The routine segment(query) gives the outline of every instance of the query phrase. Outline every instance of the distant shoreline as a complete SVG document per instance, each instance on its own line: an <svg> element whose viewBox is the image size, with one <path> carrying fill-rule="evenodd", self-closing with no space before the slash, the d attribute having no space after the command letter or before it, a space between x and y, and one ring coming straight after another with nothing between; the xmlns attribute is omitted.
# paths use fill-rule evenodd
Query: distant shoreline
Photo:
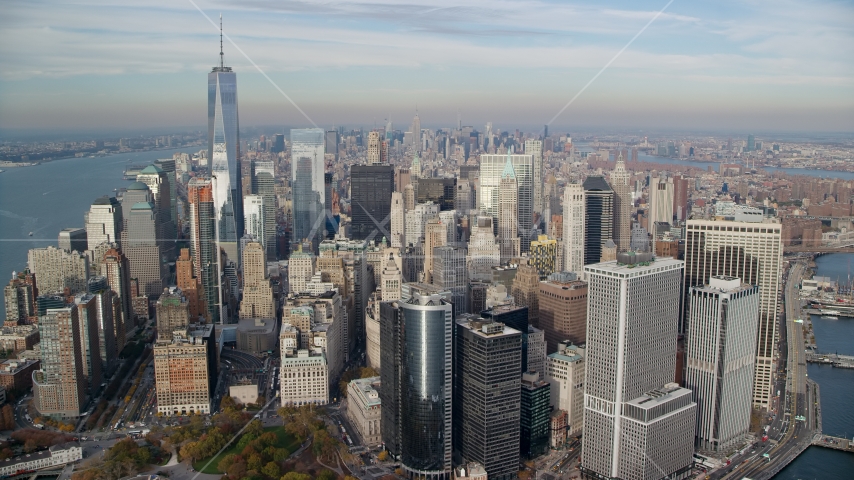
<svg viewBox="0 0 854 480"><path fill-rule="evenodd" d="M15 162L4 160L0 162L0 168L18 168L29 167L60 160L80 158L93 158L102 157L104 158L116 155L157 151L175 150L194 147L204 147L203 142L197 145L191 144L186 145L148 148L119 151L113 151L109 153L89 153L80 156L74 155L69 155L53 157L46 159L42 159L38 161L27 161Z"/></svg>

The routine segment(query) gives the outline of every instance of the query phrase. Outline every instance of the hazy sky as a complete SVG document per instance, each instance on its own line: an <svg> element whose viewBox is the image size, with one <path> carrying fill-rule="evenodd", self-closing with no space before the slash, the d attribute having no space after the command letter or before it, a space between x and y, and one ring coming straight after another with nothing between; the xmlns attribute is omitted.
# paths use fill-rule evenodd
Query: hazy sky
<svg viewBox="0 0 854 480"><path fill-rule="evenodd" d="M240 125L308 125L312 124L236 49L235 44L318 125L369 126L390 116L396 127L407 127L417 106L424 126L455 125L458 111L464 124L479 126L488 121L503 128L547 123L666 5L667 1L578 2L513 0L421 1L371 0L347 2L280 0L183 0L66 1L4 0L0 27L0 128L37 128L164 127L206 124L206 75L219 60L219 33L192 2L216 23L221 12L227 36L224 61L238 73ZM854 6L851 2L730 0L707 2L676 0L552 123L553 128L584 126L650 128L854 131Z"/></svg>

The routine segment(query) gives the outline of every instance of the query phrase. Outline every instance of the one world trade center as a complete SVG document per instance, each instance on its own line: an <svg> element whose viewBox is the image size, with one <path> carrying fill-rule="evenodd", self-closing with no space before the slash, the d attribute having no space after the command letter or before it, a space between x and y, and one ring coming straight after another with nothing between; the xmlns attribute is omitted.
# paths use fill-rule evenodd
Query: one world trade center
<svg viewBox="0 0 854 480"><path fill-rule="evenodd" d="M217 233L219 247L227 254L230 260L237 261L239 257L238 246L238 238L243 232L243 215L240 171L239 133L236 76L231 67L224 67L221 35L220 65L213 68L208 75L208 157L210 162Z"/></svg>

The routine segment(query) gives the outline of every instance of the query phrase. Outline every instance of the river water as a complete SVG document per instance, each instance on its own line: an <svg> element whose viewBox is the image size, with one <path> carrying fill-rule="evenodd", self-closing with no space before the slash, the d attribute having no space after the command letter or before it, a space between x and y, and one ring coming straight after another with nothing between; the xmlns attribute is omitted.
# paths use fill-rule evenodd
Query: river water
<svg viewBox="0 0 854 480"><path fill-rule="evenodd" d="M56 245L59 231L66 227L84 227L83 215L95 199L104 195L113 195L115 189L127 186L131 182L123 180L123 172L127 164L148 164L160 158L171 158L175 152L195 153L204 147L195 146L178 149L120 154L104 157L62 159L30 167L4 168L0 176L0 286L5 286L13 271L20 271L26 266L28 249ZM0 295L0 316L5 317L5 306Z"/></svg>
<svg viewBox="0 0 854 480"><path fill-rule="evenodd" d="M854 434L854 376L854 370L835 368L825 365L809 364L808 375L820 385L823 432L830 435L851 438ZM819 479L854 479L854 454L836 451L818 447L811 447L774 478L779 479L805 480ZM854 355L854 318L840 317L840 320L824 320L813 314L812 321L819 352L837 352L841 354ZM832 254L819 257L816 262L818 275L825 276L845 282L849 273L849 265L854 263L854 254Z"/></svg>

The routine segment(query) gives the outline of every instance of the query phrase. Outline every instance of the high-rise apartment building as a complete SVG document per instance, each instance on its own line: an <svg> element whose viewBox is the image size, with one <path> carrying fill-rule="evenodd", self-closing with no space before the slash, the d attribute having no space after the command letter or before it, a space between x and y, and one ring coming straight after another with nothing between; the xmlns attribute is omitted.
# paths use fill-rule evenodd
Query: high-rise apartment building
<svg viewBox="0 0 854 480"><path fill-rule="evenodd" d="M688 390L670 387L675 374L677 323L683 261L669 259L653 261L651 254L618 253L616 261L587 265L585 269L589 283L587 326L584 433L581 471L610 478L660 479L664 476L683 479L691 470L696 407ZM659 407L649 411L650 402Z"/></svg>
<svg viewBox="0 0 854 480"><path fill-rule="evenodd" d="M433 257L435 248L446 244L447 240L447 232L449 225L438 218L434 218L427 221L424 227L424 234L423 251L424 255L423 266L423 278L425 283L432 283L433 267Z"/></svg>
<svg viewBox="0 0 854 480"><path fill-rule="evenodd" d="M621 252L629 250L630 240L630 224L633 205L629 183L630 175L626 170L622 153L620 153L617 159L615 168L610 175L610 185L614 192L613 199L613 238L618 247L618 251Z"/></svg>
<svg viewBox="0 0 854 480"><path fill-rule="evenodd" d="M585 249L586 235L585 231L586 221L586 193L582 184L572 183L566 186L563 199L563 230L564 262L563 268L565 271L581 273L585 262Z"/></svg>
<svg viewBox="0 0 854 480"><path fill-rule="evenodd" d="M34 406L40 415L57 418L77 418L85 411L87 398L86 391L87 383L83 366L78 310L76 304L68 307L49 309L39 317L39 331L42 356L40 370L33 372L33 388Z"/></svg>
<svg viewBox="0 0 854 480"><path fill-rule="evenodd" d="M315 244L319 242L325 227L326 208L325 199L325 159L324 130L319 128L309 129L292 129L290 133L291 139L291 185L293 190L294 238L295 243L307 240Z"/></svg>
<svg viewBox="0 0 854 480"><path fill-rule="evenodd" d="M780 287L783 248L781 236L782 225L771 220L752 222L689 220L686 224L685 274L684 287L686 294L691 287L705 285L710 277L723 275L740 278L742 282L759 287L759 324L757 334L753 400L755 407L769 408L774 389L774 373L777 354L775 342L777 334L777 316ZM690 318L686 313L681 331L687 338L691 331Z"/></svg>
<svg viewBox="0 0 854 480"><path fill-rule="evenodd" d="M275 188L275 166L273 161L255 159L252 163L253 175L252 180L253 186L252 193L262 198L264 226L263 225L264 238L258 238L265 247L267 258L272 259L276 259L276 231L277 227L276 214L277 210ZM244 223L247 214L244 211ZM276 138L283 136L277 133Z"/></svg>
<svg viewBox="0 0 854 480"><path fill-rule="evenodd" d="M177 287L181 290L188 302L189 312L190 319L194 322L198 320L201 311L199 293L201 285L195 274L192 257L188 248L182 248L180 254L176 261L176 269Z"/></svg>
<svg viewBox="0 0 854 480"><path fill-rule="evenodd" d="M376 130L368 131L367 146L367 164L377 164L381 163L382 141L380 136L380 132Z"/></svg>
<svg viewBox="0 0 854 480"><path fill-rule="evenodd" d="M163 256L162 243L158 241L158 230L157 213L153 204L146 202L138 202L132 206L128 218L126 239L123 243L122 249L128 260L129 268L129 277L138 279L140 291L143 295L152 296L160 293L168 277L168 266Z"/></svg>
<svg viewBox="0 0 854 480"><path fill-rule="evenodd" d="M538 320L540 329L544 329L548 352L554 352L563 340L568 340L577 345L586 344L586 322L588 294L588 286L586 282L577 279L576 275L568 275L563 278L556 276L552 279L539 282L538 303L539 311Z"/></svg>
<svg viewBox="0 0 854 480"><path fill-rule="evenodd" d="M237 244L238 238L243 230L241 164L236 76L231 67L224 67L222 47L219 66L214 67L208 75L208 153L207 157L211 163L212 196L214 221L217 223L215 233L219 236L215 240L218 248L224 250L231 260L238 259Z"/></svg>
<svg viewBox="0 0 854 480"><path fill-rule="evenodd" d="M452 292L452 301L457 312L463 312L467 310L468 302L467 298L468 288L468 271L466 267L466 247L445 245L433 249L432 283L441 289Z"/></svg>
<svg viewBox="0 0 854 480"><path fill-rule="evenodd" d="M665 178L661 177L651 182L649 188L649 203L650 207L647 221L651 231L653 225L657 222L672 224L673 220L674 200L674 182L673 178Z"/></svg>
<svg viewBox="0 0 854 480"><path fill-rule="evenodd" d="M493 217L493 225L499 225L500 197L500 187L507 163L511 163L518 189L516 217L518 221L518 234L520 238L520 250L527 253L530 240L533 220L533 159L531 155L525 154L508 154L507 155L489 154L480 155L480 183L478 189L478 209L482 215L488 215Z"/></svg>
<svg viewBox="0 0 854 480"><path fill-rule="evenodd" d="M9 282L4 288L5 322L10 323L26 324L29 323L37 323L36 303L37 291L35 287L35 278L30 272L21 272L13 276Z"/></svg>
<svg viewBox="0 0 854 480"><path fill-rule="evenodd" d="M310 252L305 252L301 250L292 253L289 259L288 274L289 292L292 294L298 294L307 292L306 286L314 274L315 264L315 256Z"/></svg>
<svg viewBox="0 0 854 480"><path fill-rule="evenodd" d="M241 319L276 319L276 312L272 288L266 274L265 250L259 242L248 242L242 252L244 269L243 274L243 296L240 306L239 315Z"/></svg>
<svg viewBox="0 0 854 480"><path fill-rule="evenodd" d="M391 247L399 249L404 246L405 238L405 214L403 192L396 191L391 194L390 221L390 236L389 240Z"/></svg>
<svg viewBox="0 0 854 480"><path fill-rule="evenodd" d="M355 165L351 167L351 208L352 214L351 233L350 238L358 240L371 240L389 236L390 217L392 194L394 190L394 166L387 164L373 164L371 165Z"/></svg>
<svg viewBox="0 0 854 480"><path fill-rule="evenodd" d="M123 226L122 211L118 200L114 197L110 197L105 196L97 199L93 202L86 216L86 229L87 249L94 252L96 246L102 243L118 243L120 240L119 236Z"/></svg>
<svg viewBox="0 0 854 480"><path fill-rule="evenodd" d="M154 371L158 414L168 415L211 414L211 395L215 390L217 379L217 356L214 325L210 324L192 324L184 329L176 330L168 338L159 338L153 347Z"/></svg>
<svg viewBox="0 0 854 480"><path fill-rule="evenodd" d="M520 249L518 207L518 197L519 189L512 163L508 155L498 188L499 201L498 212L498 238L501 254L501 262L506 263L520 255Z"/></svg>
<svg viewBox="0 0 854 480"><path fill-rule="evenodd" d="M540 278L539 273L535 267L523 261L517 268L516 275L512 283L511 294L515 300L515 305L527 307L528 322L530 325L539 326L539 286ZM518 328L514 324L514 328Z"/></svg>
<svg viewBox="0 0 854 480"><path fill-rule="evenodd" d="M95 299L95 309L88 312L88 320L95 320L97 327L97 341L99 345L98 351L101 358L103 376L111 377L117 365L119 352L124 346L124 336L125 332L122 326L116 327L116 319L121 319L121 301L112 289L106 277L102 276L90 277L88 284L88 292ZM81 324L84 320L83 311L78 314Z"/></svg>
<svg viewBox="0 0 854 480"><path fill-rule="evenodd" d="M95 395L100 388L103 378L102 369L103 365L100 352L98 317L98 300L93 294L81 293L74 297L74 303L77 309L82 367L82 371L87 383L90 394Z"/></svg>
<svg viewBox="0 0 854 480"><path fill-rule="evenodd" d="M61 293L68 289L68 294L73 294L86 291L89 274L89 259L81 252L63 250L50 246L44 248L30 249L28 255L28 267L35 276L39 294Z"/></svg>
<svg viewBox="0 0 854 480"><path fill-rule="evenodd" d="M389 256L382 269L380 289L381 293L381 301L388 302L400 299L402 294L402 273L393 257Z"/></svg>
<svg viewBox="0 0 854 480"><path fill-rule="evenodd" d="M472 226L468 244L468 252L467 267L470 279L485 282L492 282L492 268L500 265L500 248L493 231L492 217L488 216L478 216L475 222Z"/></svg>
<svg viewBox="0 0 854 480"><path fill-rule="evenodd" d="M546 374L545 378L550 384L550 404L556 410L566 412L566 435L580 435L583 427L584 405L585 358L585 351L583 347L577 346L568 341L564 341L559 343L556 351L548 355L546 362Z"/></svg>
<svg viewBox="0 0 854 480"><path fill-rule="evenodd" d="M121 350L126 342L126 332L133 330L134 326L134 318L131 307L131 301L128 259L117 249L111 248L105 252L101 262L101 275L105 277L108 284L120 303L121 313L118 317L114 315L113 321L117 351Z"/></svg>
<svg viewBox="0 0 854 480"><path fill-rule="evenodd" d="M315 347L311 349L287 350L282 353L280 372L280 399L282 405L288 405L297 406L309 404L318 405L324 405L329 402L329 381L330 375L324 349Z"/></svg>
<svg viewBox="0 0 854 480"><path fill-rule="evenodd" d="M586 200L585 207L585 220L584 233L585 237L584 252L584 265L599 263L603 252L603 246L614 237L613 227L614 211L614 191L602 176L588 176L583 185Z"/></svg>
<svg viewBox="0 0 854 480"><path fill-rule="evenodd" d="M531 241L528 263L534 267L537 271L540 279L544 279L556 271L558 260L559 249L557 240L550 238L546 235L539 235L536 241Z"/></svg>
<svg viewBox="0 0 854 480"><path fill-rule="evenodd" d="M190 180L187 187L190 218L190 253L193 259L194 272L200 283L200 291L199 313L210 323L219 323L223 320L221 316L221 300L220 283L221 273L220 264L221 256L217 247L215 207L213 196L213 185L210 179L197 177Z"/></svg>
<svg viewBox="0 0 854 480"><path fill-rule="evenodd" d="M689 322L692 327L686 343L685 386L693 391L698 406L696 435L698 448L704 450L721 451L734 446L748 433L751 417L756 338L759 313L759 295L757 286L742 284L739 278L720 276L712 276L707 286L691 287L689 294Z"/></svg>
<svg viewBox="0 0 854 480"><path fill-rule="evenodd" d="M454 447L467 462L475 461L482 464L490 478L501 479L514 479L518 472L520 432L520 375L518 366L521 362L521 332L501 323L482 319L475 315L457 316L454 340Z"/></svg>

